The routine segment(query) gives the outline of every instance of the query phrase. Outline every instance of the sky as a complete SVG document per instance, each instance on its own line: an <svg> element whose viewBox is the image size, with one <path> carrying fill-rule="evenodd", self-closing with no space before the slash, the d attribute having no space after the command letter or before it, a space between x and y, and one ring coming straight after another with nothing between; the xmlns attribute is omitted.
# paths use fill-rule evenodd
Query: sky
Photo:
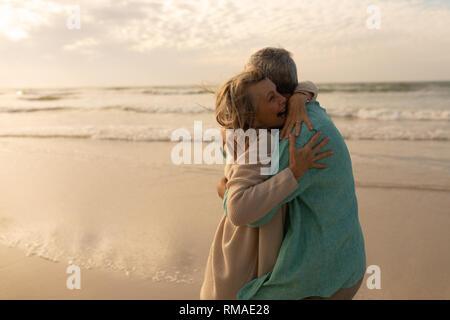
<svg viewBox="0 0 450 320"><path fill-rule="evenodd" d="M0 0L0 87L128 86L214 84L221 83L241 70L250 55L265 46L282 47L292 52L297 65L300 80L309 80L317 82L361 82L450 80L450 0L221 0L153 0L143 1L108 0L56 1L31 0Z"/></svg>

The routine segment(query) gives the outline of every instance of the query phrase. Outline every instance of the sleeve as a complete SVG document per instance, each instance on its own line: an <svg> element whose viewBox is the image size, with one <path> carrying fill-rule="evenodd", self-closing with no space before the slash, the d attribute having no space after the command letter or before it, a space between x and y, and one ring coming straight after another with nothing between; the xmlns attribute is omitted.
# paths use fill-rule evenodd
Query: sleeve
<svg viewBox="0 0 450 320"><path fill-rule="evenodd" d="M309 81L308 81L299 82L299 83L297 87L294 92L294 93L299 92L309 92L313 94L312 101L315 101L318 95L318 89L316 85L313 82Z"/></svg>
<svg viewBox="0 0 450 320"><path fill-rule="evenodd" d="M267 213L296 189L298 184L291 170L286 168L277 174L264 181L259 171L260 166L242 165L233 165L232 171L227 185L228 193L224 200L224 208L230 221L237 226L248 225L264 217Z"/></svg>
<svg viewBox="0 0 450 320"><path fill-rule="evenodd" d="M250 224L251 227L259 227L268 222L282 205L291 201L295 198L301 196L302 193L311 186L311 185L319 176L328 174L328 169L322 169L310 168L298 181L297 187L294 191L281 201L269 211L266 214L263 218ZM317 131L317 130L310 131L305 124L302 124L301 135L296 138L296 149L301 148L305 146ZM289 164L287 160L289 153L289 144L286 139L285 140L280 141L280 162L279 169L284 170ZM331 141L321 152L333 149ZM328 158L321 161L321 162L330 164Z"/></svg>

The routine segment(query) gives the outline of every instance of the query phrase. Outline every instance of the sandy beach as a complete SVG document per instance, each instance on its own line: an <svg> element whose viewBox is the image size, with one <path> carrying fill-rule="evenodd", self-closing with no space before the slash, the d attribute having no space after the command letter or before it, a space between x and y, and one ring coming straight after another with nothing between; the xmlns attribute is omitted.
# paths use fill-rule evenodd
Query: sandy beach
<svg viewBox="0 0 450 320"><path fill-rule="evenodd" d="M0 143L0 272L0 299L198 299L208 252L216 227L223 214L215 186L222 173L222 165L173 165L169 157L174 142L132 142L78 139L1 138ZM359 215L366 242L367 266L376 265L381 268L381 289L369 289L364 282L355 299L450 299L450 263L448 230L450 226L450 173L448 169L433 165L432 153L439 152L441 157L450 159L450 143L435 141L361 141L347 141L352 158L359 205ZM81 290L66 289L66 268L71 263L81 267Z"/></svg>

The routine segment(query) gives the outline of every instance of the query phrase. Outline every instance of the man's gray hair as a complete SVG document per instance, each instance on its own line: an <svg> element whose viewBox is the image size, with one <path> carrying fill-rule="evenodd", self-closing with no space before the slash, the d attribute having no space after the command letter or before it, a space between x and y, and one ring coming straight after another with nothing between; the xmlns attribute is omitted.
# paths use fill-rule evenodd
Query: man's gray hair
<svg viewBox="0 0 450 320"><path fill-rule="evenodd" d="M263 74L274 82L277 87L278 92L284 94L292 94L298 84L297 70L296 65L292 58L292 54L288 51L282 48L267 47L258 51L251 56L245 66L246 71L250 67L255 67L264 73Z"/></svg>

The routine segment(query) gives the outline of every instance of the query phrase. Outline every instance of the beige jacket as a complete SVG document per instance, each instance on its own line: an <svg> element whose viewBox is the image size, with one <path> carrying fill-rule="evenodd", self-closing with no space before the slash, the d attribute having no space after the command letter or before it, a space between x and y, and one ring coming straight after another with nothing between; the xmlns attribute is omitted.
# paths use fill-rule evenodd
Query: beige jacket
<svg viewBox="0 0 450 320"><path fill-rule="evenodd" d="M285 206L280 209L268 223L259 228L249 227L245 224L255 222L296 189L298 184L289 167L272 178L262 181L269 176L260 176L259 165L232 165L226 165L225 175L229 181L227 185L228 189L227 211L229 215L223 217L216 231L207 262L204 281L200 293L200 299L224 299L231 300L236 299L237 294L241 287L253 279L271 271L274 265L282 242L285 211Z"/></svg>
<svg viewBox="0 0 450 320"><path fill-rule="evenodd" d="M272 270L275 264L284 235L284 224L286 209L286 205L282 206L268 223L258 228L246 226L265 216L268 212L297 188L298 184L291 170L287 168L269 179L268 175L260 175L261 164L226 164L225 169L225 176L228 180L227 185L228 192L227 207L228 216L224 215L216 231L210 250L206 266L203 283L200 292L200 299L232 300L237 299L237 292L248 282ZM305 91L313 92L313 100L317 95L317 88L310 82L303 82L308 85ZM301 89L301 83L296 91Z"/></svg>

